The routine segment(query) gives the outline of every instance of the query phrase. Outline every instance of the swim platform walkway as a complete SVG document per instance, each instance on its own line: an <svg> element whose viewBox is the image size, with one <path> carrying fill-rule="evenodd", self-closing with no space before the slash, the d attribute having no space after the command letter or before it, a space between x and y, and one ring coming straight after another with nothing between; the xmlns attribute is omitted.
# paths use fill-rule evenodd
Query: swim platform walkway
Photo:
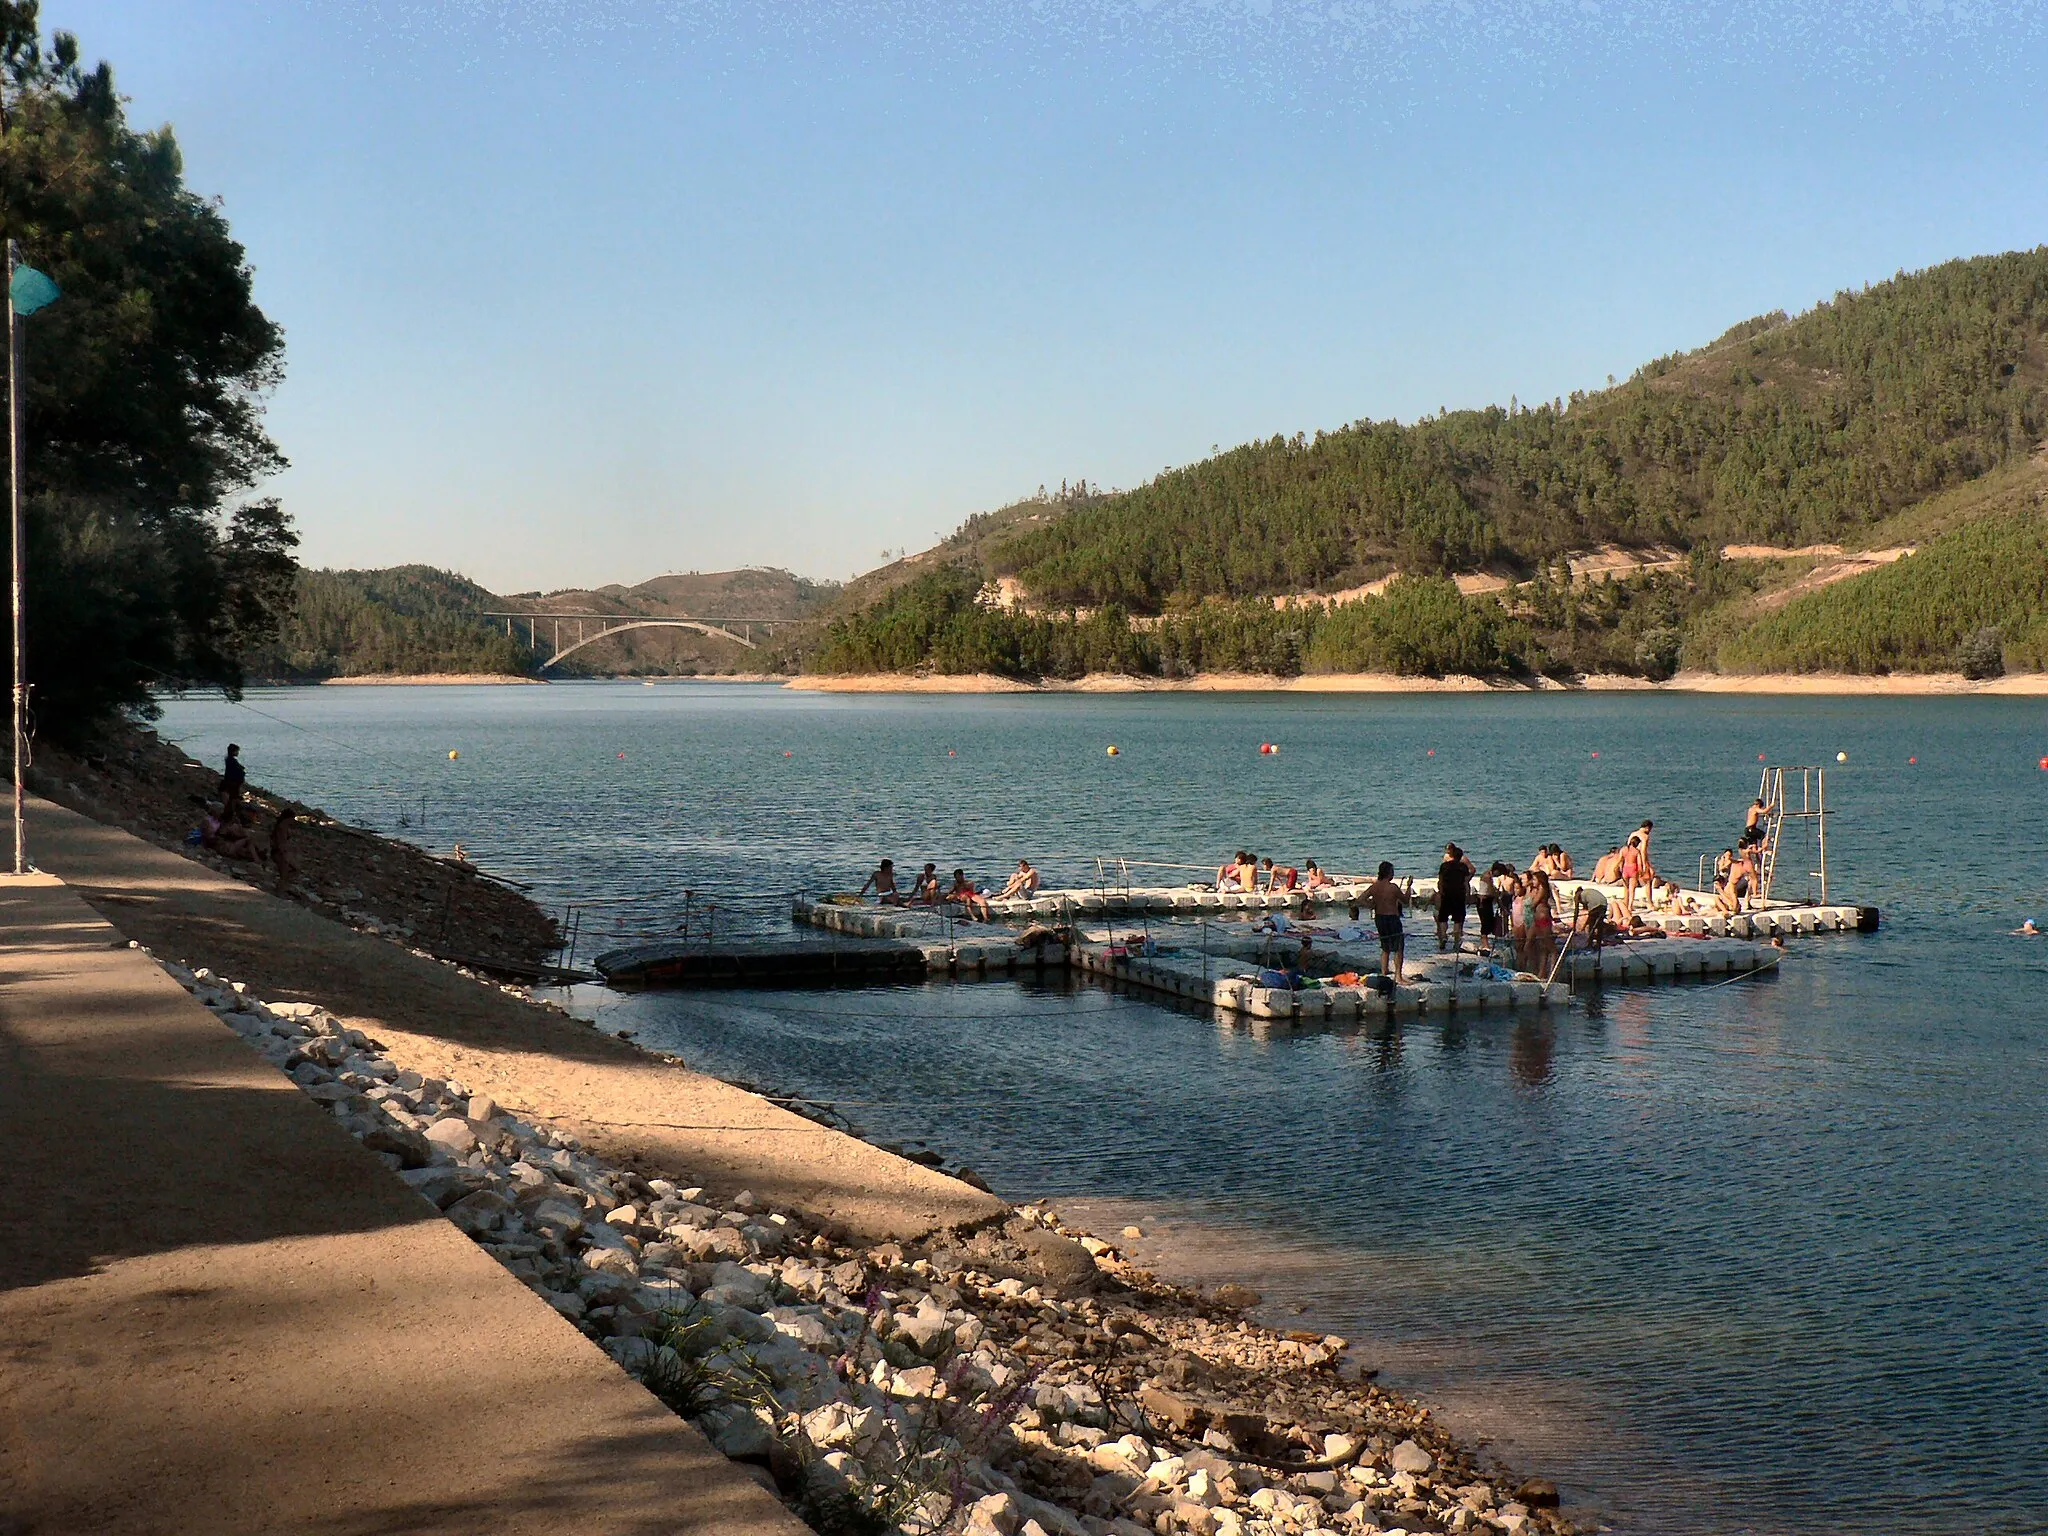
<svg viewBox="0 0 2048 1536"><path fill-rule="evenodd" d="M1852 905L1779 902L1742 914L1715 913L1703 892L1680 892L1676 911L1644 913L1640 921L1660 933L1567 952L1552 978L1520 973L1479 954L1420 955L1408 962L1403 984L1370 976L1380 963L1377 943L1367 930L1339 921L1364 894L1365 882L1343 882L1314 891L1223 893L1203 888L1067 889L991 905L996 925L962 924L959 907L878 907L839 898L795 901L791 915L799 923L864 939L890 939L922 951L926 973L969 977L1005 974L1020 964L1019 933L1000 920L1071 926L1075 941L1062 959L1076 970L1258 1019L1344 1019L1389 1014L1540 1008L1561 1005L1575 987L1645 985L1770 971L1783 960L1776 941L1795 935L1873 930L1878 922L1877 909ZM1312 986L1285 986L1270 965L1309 936L1322 975ZM1574 891L1592 887L1615 899L1619 888L1586 881L1557 881L1562 909L1568 912ZM1435 904L1435 879L1408 882L1413 906L1427 914ZM1357 984L1333 983L1328 977L1354 974Z"/></svg>
<svg viewBox="0 0 2048 1536"><path fill-rule="evenodd" d="M805 1536L793 1516L409 1188L61 882L3 877L0 881L0 1415L0 1531L30 1533L398 1533L689 1532Z"/></svg>

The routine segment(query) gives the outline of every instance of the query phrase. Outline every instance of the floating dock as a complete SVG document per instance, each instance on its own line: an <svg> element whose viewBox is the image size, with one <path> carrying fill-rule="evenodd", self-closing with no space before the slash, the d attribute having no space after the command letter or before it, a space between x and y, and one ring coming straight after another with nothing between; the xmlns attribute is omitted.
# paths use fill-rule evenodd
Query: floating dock
<svg viewBox="0 0 2048 1536"><path fill-rule="evenodd" d="M989 902L994 917L1011 920L1046 919L1065 922L1109 917L1240 917L1251 913L1278 912L1308 916L1345 910L1362 901L1369 882L1347 881L1318 889L1251 893L1219 892L1205 887L1159 888L1081 888L1043 891L1033 898ZM1642 912L1641 921L1671 934L1762 937L1831 931L1874 931L1881 920L1878 908L1845 904L1777 902L1738 915L1715 912L1711 893L1681 890L1678 911ZM1598 889L1614 900L1621 887L1571 879L1553 880L1561 911L1569 911L1573 894L1581 888ZM1434 910L1437 883L1433 877L1404 883L1415 908ZM869 909L883 915L900 909Z"/></svg>
<svg viewBox="0 0 2048 1536"><path fill-rule="evenodd" d="M1281 933L1253 926L1267 914L1232 908L1214 924L1173 919L1118 934L1115 923L1079 921L1078 893L1062 892L1039 898L1056 906L1047 918L1076 917L1070 950L1049 943L1047 964L1064 963L1080 971L1259 1019L1343 1019L1370 1015L1540 1008L1562 1004L1577 985L1639 985L1768 971L1782 961L1782 950L1741 933L1710 932L1706 918L1683 916L1667 937L1632 939L1566 954L1552 980L1519 973L1477 952L1420 956L1406 966L1406 981L1394 985L1368 974L1378 965L1377 940L1367 937L1343 938L1321 928L1294 924ZM798 900L791 915L800 923L848 935L893 938L920 946L929 974L981 975L1013 965L1014 932L979 924L964 938L949 908L873 907L838 901ZM1848 907L1757 913L1756 933L1855 929L1858 908ZM1301 937L1309 937L1323 975L1307 985L1281 986L1271 960L1298 950ZM1335 984L1338 975L1359 977L1355 984Z"/></svg>

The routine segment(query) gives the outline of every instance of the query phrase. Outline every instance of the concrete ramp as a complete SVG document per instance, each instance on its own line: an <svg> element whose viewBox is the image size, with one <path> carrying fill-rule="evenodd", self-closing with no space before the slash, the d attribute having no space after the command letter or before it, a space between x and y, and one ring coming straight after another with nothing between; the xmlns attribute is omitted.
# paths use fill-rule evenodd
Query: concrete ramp
<svg viewBox="0 0 2048 1536"><path fill-rule="evenodd" d="M0 880L0 1532L8 1536L145 1533L707 1532L800 1536L804 1526L430 1207L53 877Z"/></svg>

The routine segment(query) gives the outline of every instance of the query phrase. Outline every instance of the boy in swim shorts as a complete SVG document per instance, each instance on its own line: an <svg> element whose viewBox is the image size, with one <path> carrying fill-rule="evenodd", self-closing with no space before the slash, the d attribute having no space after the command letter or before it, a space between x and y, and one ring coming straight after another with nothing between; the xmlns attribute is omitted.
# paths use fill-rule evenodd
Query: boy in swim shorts
<svg viewBox="0 0 2048 1536"><path fill-rule="evenodd" d="M1382 974L1390 974L1397 984L1404 982L1405 934L1401 914L1407 900L1404 890L1393 880L1394 870L1392 862L1382 861L1378 867L1377 879L1366 889L1364 900L1373 913L1382 952Z"/></svg>

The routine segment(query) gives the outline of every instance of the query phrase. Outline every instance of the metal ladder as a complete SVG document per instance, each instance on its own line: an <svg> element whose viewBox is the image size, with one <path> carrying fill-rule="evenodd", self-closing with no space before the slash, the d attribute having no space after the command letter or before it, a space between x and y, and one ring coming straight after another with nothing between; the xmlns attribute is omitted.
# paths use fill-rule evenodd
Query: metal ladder
<svg viewBox="0 0 2048 1536"><path fill-rule="evenodd" d="M1787 821L1798 824L1798 845L1815 851L1817 867L1807 871L1809 901L1812 897L1812 880L1819 881L1819 901L1824 904L1828 899L1826 834L1825 769L1816 765L1767 765L1761 776L1759 794L1767 808L1765 835L1759 854L1759 900L1768 903L1776 880ZM1789 803L1788 785L1796 784L1800 791L1797 809Z"/></svg>

